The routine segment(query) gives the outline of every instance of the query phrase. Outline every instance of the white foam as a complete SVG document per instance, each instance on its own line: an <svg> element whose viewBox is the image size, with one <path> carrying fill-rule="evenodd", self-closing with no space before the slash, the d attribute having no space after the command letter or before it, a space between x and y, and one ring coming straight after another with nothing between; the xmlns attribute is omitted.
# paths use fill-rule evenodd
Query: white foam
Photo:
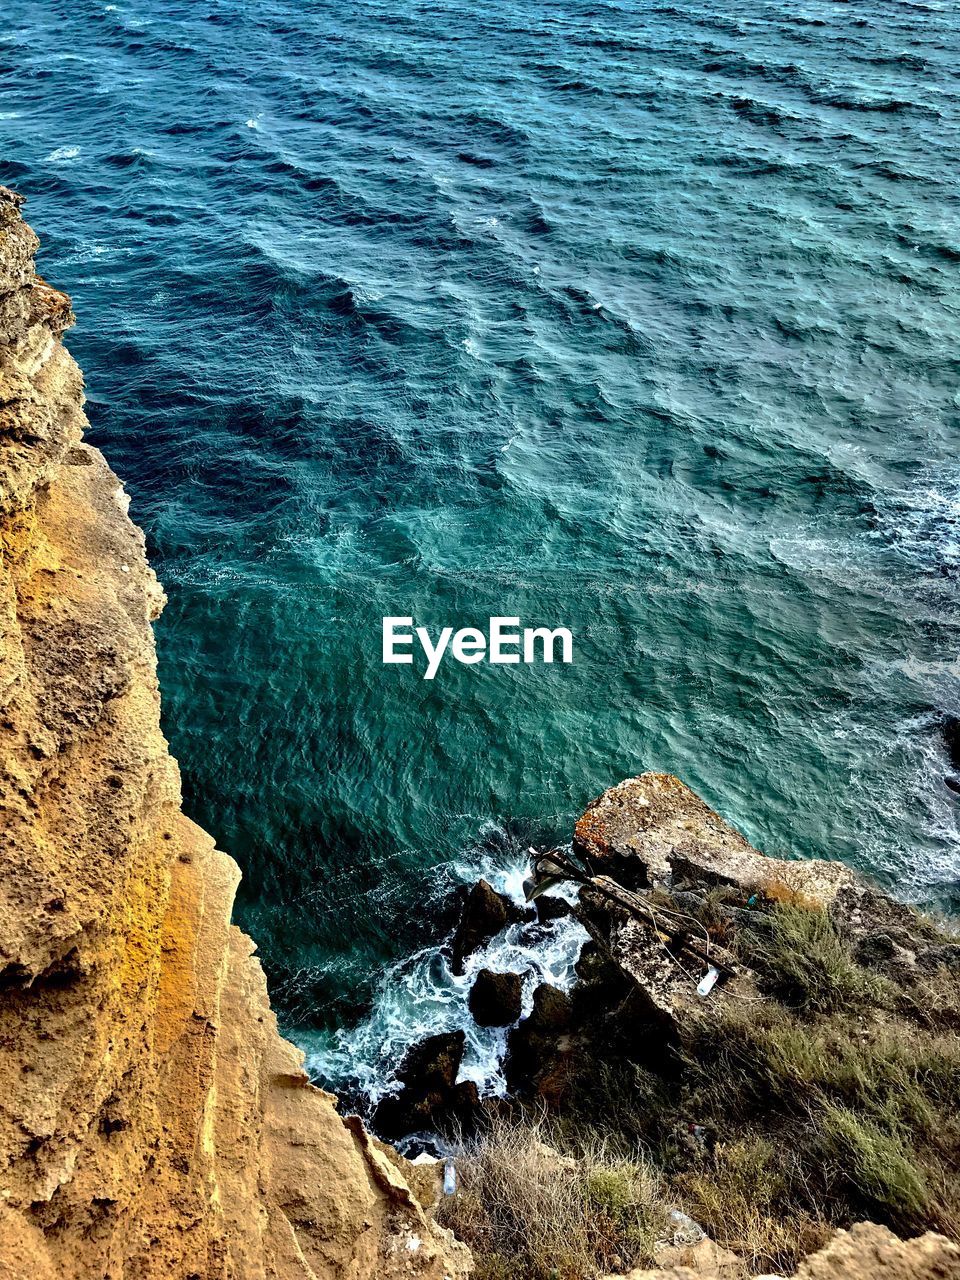
<svg viewBox="0 0 960 1280"><path fill-rule="evenodd" d="M942 465L926 469L911 488L894 496L898 499L888 523L888 531L892 542L904 553L927 567L960 567L960 468L956 465Z"/></svg>
<svg viewBox="0 0 960 1280"><path fill-rule="evenodd" d="M459 1080L475 1082L482 1096L502 1096L505 1090L503 1068L508 1028L480 1028L474 1021L468 1007L469 994L478 971L485 967L497 972L517 972L524 975L522 1017L530 1012L535 988L544 981L567 991L575 978L574 967L588 934L572 916L541 926L512 924L466 960L464 975L453 974L441 946L431 946L390 967L385 973L369 1015L360 1025L334 1032L323 1046L307 1054L307 1066L311 1073L333 1089L346 1087L364 1093L373 1104L390 1091L395 1070L408 1049L428 1036L447 1031L463 1030L467 1038ZM525 861L507 867L470 869L461 877L466 883L481 876L519 905L524 903L522 884L529 871ZM573 897L555 889L554 894Z"/></svg>

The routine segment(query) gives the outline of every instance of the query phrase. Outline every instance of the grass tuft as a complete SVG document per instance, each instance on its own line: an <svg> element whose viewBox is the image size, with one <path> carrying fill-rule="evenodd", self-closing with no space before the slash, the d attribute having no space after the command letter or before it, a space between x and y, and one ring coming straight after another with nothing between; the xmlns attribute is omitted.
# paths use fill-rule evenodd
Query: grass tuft
<svg viewBox="0 0 960 1280"><path fill-rule="evenodd" d="M857 964L826 911L820 908L784 902L775 904L767 916L769 927L761 931L747 931L741 936L740 945L745 960L757 971L769 994L797 1009L811 1013L827 1013L856 1004L881 1004L889 999L888 984L880 977Z"/></svg>
<svg viewBox="0 0 960 1280"><path fill-rule="evenodd" d="M835 1176L876 1212L882 1212L889 1222L908 1228L930 1211L930 1194L923 1174L915 1162L909 1145L904 1143L897 1133L844 1106L827 1105L820 1118L820 1144L826 1161L835 1161Z"/></svg>
<svg viewBox="0 0 960 1280"><path fill-rule="evenodd" d="M655 1241L664 1234L666 1219L659 1179L641 1157L627 1159L588 1139L560 1151L551 1143L568 1140L542 1119L513 1122L495 1117L486 1132L462 1146L457 1161L459 1191L442 1202L437 1217L472 1248L476 1261L475 1280L581 1280L630 1269L651 1262Z"/></svg>

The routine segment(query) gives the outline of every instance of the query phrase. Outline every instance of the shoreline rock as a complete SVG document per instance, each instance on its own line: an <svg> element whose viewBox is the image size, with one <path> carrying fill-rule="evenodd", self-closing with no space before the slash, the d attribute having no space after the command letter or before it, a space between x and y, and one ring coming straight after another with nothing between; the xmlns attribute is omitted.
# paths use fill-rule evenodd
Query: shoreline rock
<svg viewBox="0 0 960 1280"><path fill-rule="evenodd" d="M435 1034L409 1048L396 1074L398 1090L382 1099L374 1112L372 1124L381 1136L390 1139L402 1139L418 1133L429 1133L454 1125L469 1128L479 1103L478 1090L472 1082L457 1082L465 1045L465 1034L462 1030Z"/></svg>
<svg viewBox="0 0 960 1280"><path fill-rule="evenodd" d="M839 863L766 858L673 776L651 773L622 781L589 806L577 826L573 858L557 848L536 858L528 895L561 879L580 887L576 915L588 932L570 992L538 986L531 1014L510 1030L505 1065L509 1099L491 1110L492 1155L472 1157L476 1168L512 1143L500 1137L505 1116L518 1135L545 1132L564 1160L590 1164L590 1142L599 1139L616 1151L641 1151L661 1179L657 1207L709 1234L654 1250L659 1269L629 1274L682 1280L757 1275L746 1259L774 1261L785 1275L831 1277L914 1274L960 1276L960 1249L941 1235L903 1241L930 1228L960 1234L960 1140L954 1119L960 1102L960 992L960 943L935 922L891 898ZM853 1228L817 1253L837 1225L850 1226L869 1214L878 1224ZM623 1187L624 1166L614 1161L602 1176ZM490 1223L500 1222L494 1179Z"/></svg>
<svg viewBox="0 0 960 1280"><path fill-rule="evenodd" d="M516 973L495 973L488 969L482 969L478 973L470 992L469 1003L470 1012L478 1025L484 1027L510 1026L521 1017L522 1005L523 977Z"/></svg>
<svg viewBox="0 0 960 1280"><path fill-rule="evenodd" d="M451 970L457 976L463 975L466 958L475 953L509 924L525 922L534 919L534 912L521 909L507 896L498 892L484 879L479 879L464 894L458 922L451 945Z"/></svg>

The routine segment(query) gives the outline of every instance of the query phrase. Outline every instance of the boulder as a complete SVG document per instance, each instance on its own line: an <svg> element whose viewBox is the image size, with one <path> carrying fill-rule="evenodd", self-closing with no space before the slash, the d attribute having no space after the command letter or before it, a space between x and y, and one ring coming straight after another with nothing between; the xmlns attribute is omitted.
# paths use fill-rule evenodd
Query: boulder
<svg viewBox="0 0 960 1280"><path fill-rule="evenodd" d="M802 1262L797 1272L797 1280L960 1280L960 1246L933 1231L909 1240L902 1240L886 1227L871 1223L858 1223L848 1230L838 1231L825 1247Z"/></svg>
<svg viewBox="0 0 960 1280"><path fill-rule="evenodd" d="M847 1230L839 1230L824 1247L802 1261L793 1280L960 1280L960 1247L934 1231L910 1240L902 1240L885 1227L869 1223L860 1223ZM658 1248L655 1268L633 1270L619 1280L740 1280L749 1273L737 1256L707 1240L687 1249ZM764 1275L755 1280L783 1280L782 1276Z"/></svg>
<svg viewBox="0 0 960 1280"><path fill-rule="evenodd" d="M434 1035L414 1046L408 1051L397 1074L397 1078L404 1086L423 1090L452 1088L456 1081L465 1045L465 1032L458 1030Z"/></svg>
<svg viewBox="0 0 960 1280"><path fill-rule="evenodd" d="M496 973L488 969L482 969L478 974L470 993L469 1000L470 1011L479 1026L488 1027L511 1025L519 1019L521 1013L523 977L515 973Z"/></svg>
<svg viewBox="0 0 960 1280"><path fill-rule="evenodd" d="M861 882L853 872L839 862L782 860L765 857L682 782L671 775L651 772L627 780L609 789L589 805L575 826L574 851L597 874L606 875L631 891L660 885L670 887L689 881L703 885L731 885L750 893L770 888L795 895L813 905L831 906L839 894L855 893Z"/></svg>
<svg viewBox="0 0 960 1280"><path fill-rule="evenodd" d="M572 1001L570 995L552 984L542 983L535 989L532 1012L524 1025L538 1034L556 1034L567 1030L570 1026L572 1014Z"/></svg>
<svg viewBox="0 0 960 1280"><path fill-rule="evenodd" d="M372 1122L374 1130L385 1139L396 1139L418 1132L436 1130L455 1122L469 1126L480 1100L476 1086L471 1082L456 1083L465 1047L465 1034L462 1030L433 1035L409 1050L396 1074L399 1091L382 1099L375 1111Z"/></svg>
<svg viewBox="0 0 960 1280"><path fill-rule="evenodd" d="M660 1269L669 1273L671 1268L681 1271L686 1268L693 1276L702 1277L706 1280L748 1280L749 1272L745 1263L738 1255L718 1245L711 1239L705 1237L694 1243L688 1244L662 1244L655 1251L655 1262Z"/></svg>
<svg viewBox="0 0 960 1280"><path fill-rule="evenodd" d="M574 1005L569 994L545 982L536 988L531 1014L509 1033L507 1055L504 1068L509 1087L520 1094L535 1095L551 1106L558 1106L567 1088L575 1062L579 1042L574 1033Z"/></svg>
<svg viewBox="0 0 960 1280"><path fill-rule="evenodd" d="M464 961L509 924L531 919L534 913L525 911L504 895L499 893L484 879L480 879L472 887L464 898L459 921L453 938L451 966L454 973L460 976L464 971Z"/></svg>
<svg viewBox="0 0 960 1280"><path fill-rule="evenodd" d="M545 924L569 916L572 912L571 904L562 898L545 894L535 900L534 905L536 910L538 923Z"/></svg>

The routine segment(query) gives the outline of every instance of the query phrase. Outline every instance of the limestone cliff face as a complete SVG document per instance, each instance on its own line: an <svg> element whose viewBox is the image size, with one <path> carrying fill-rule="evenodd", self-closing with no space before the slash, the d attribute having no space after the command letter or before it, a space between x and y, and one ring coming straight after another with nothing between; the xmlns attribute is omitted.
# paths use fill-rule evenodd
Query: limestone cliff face
<svg viewBox="0 0 960 1280"><path fill-rule="evenodd" d="M4 1277L331 1278L461 1276L469 1269L466 1252L426 1217L395 1161L337 1115L330 1097L308 1084L298 1051L279 1037L252 942L229 922L238 869L181 811L178 771L161 734L152 624L165 602L119 483L97 450L83 444L82 377L60 338L72 319L69 300L34 275L35 236L21 219L19 197L0 187L0 1272Z"/></svg>

